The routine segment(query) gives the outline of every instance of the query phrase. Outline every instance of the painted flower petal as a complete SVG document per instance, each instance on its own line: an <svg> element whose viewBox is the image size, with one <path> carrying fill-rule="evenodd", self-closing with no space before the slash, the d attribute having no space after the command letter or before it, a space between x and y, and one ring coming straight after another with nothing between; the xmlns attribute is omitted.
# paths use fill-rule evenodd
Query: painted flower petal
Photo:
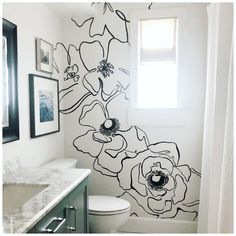
<svg viewBox="0 0 236 236"><path fill-rule="evenodd" d="M78 82L78 81L80 77L79 75L75 75L73 79L75 81L73 82Z"/></svg>
<svg viewBox="0 0 236 236"><path fill-rule="evenodd" d="M109 117L116 118L118 119L121 125L126 123L127 123L127 116L126 112L121 112L125 110L127 106L126 97L125 93L120 93L119 90L117 90L116 95L109 98L109 101L108 101L106 106L109 113ZM130 133L129 131L125 131L124 134L129 133ZM121 126L120 130L121 129L125 129ZM133 140L134 138L136 136L133 136Z"/></svg>
<svg viewBox="0 0 236 236"><path fill-rule="evenodd" d="M189 180L186 184L187 184L188 189L186 193L184 201L181 203L190 209L188 210L193 210L197 211L198 209L199 204L199 200L200 196L199 197L200 187L201 179L199 173L197 172L193 169L191 172L191 176Z"/></svg>
<svg viewBox="0 0 236 236"><path fill-rule="evenodd" d="M114 65L115 69L114 69L113 73L110 74L110 76L108 76L105 78L103 78L99 73L99 77L103 80L103 90L106 96L110 96L115 93L116 90L122 90L122 86L123 88L127 88L129 83L129 76L121 71L116 67L120 65Z"/></svg>
<svg viewBox="0 0 236 236"><path fill-rule="evenodd" d="M107 138L111 138L112 140L113 141L104 144L103 149L100 156L99 155L98 161L99 165L105 168L110 170L111 172L115 172L115 173L119 172L122 168L122 160L126 157L124 151L127 145L125 141L122 137L118 135L114 135L113 137L109 137L105 136Z"/></svg>
<svg viewBox="0 0 236 236"><path fill-rule="evenodd" d="M155 157L148 157L143 161L142 166L142 172L145 177L150 171L152 171L156 170L161 171L166 174L171 174L173 169L173 165L171 161L169 159L157 156L158 157L154 156Z"/></svg>
<svg viewBox="0 0 236 236"><path fill-rule="evenodd" d="M166 193L167 191L162 189L158 190L154 190L150 188L148 188L149 192L154 196L156 200L161 200Z"/></svg>
<svg viewBox="0 0 236 236"><path fill-rule="evenodd" d="M81 60L86 69L90 72L91 70L96 69L102 59L104 59L104 49L102 45L98 40L91 42L82 42L80 45L80 49L79 53L80 53Z"/></svg>
<svg viewBox="0 0 236 236"><path fill-rule="evenodd" d="M78 60L79 54L78 48L75 46L71 44L69 45L64 45L63 43L59 43L59 41L55 46L53 53L54 61L54 66L56 70L58 73L62 72L66 73L69 66L75 65L75 64L77 65L80 70L83 66L80 60ZM66 69L62 71L59 70L59 64L66 66L68 67L66 68ZM57 61L58 58L62 59L59 61Z"/></svg>
<svg viewBox="0 0 236 236"><path fill-rule="evenodd" d="M147 136L145 132L138 127L137 126L133 126L127 130L119 131L118 133L124 137L124 138L127 142L128 147L127 145L126 151L130 152L131 153L138 153L147 149L148 144L149 146L149 141Z"/></svg>
<svg viewBox="0 0 236 236"><path fill-rule="evenodd" d="M92 127L94 129L98 131L100 127L101 124L106 120L105 113L105 109L102 103L96 100L95 99L92 103L83 106L81 114L79 118L79 121L81 125ZM93 118L96 117L96 119Z"/></svg>
<svg viewBox="0 0 236 236"><path fill-rule="evenodd" d="M172 207L172 204L170 200L166 200L164 199L158 200L154 198L151 197L147 199L148 205L148 206L152 211L156 213L160 213L168 211L170 211Z"/></svg>
<svg viewBox="0 0 236 236"><path fill-rule="evenodd" d="M116 177L117 175L117 173L114 173L109 170L104 168L100 165L99 166L98 159L96 158L93 165L93 168L97 171L104 175L112 177Z"/></svg>
<svg viewBox="0 0 236 236"><path fill-rule="evenodd" d="M127 156L122 162L123 166L122 170L118 173L118 180L120 184L120 186L124 189L131 189L132 179L130 176L131 171L134 166L138 165L143 162L144 159L152 153L151 153L148 149L144 151L139 153L135 156L134 155L130 156L129 156L127 151ZM140 181L143 181L141 180L142 174L142 172L140 176Z"/></svg>
<svg viewBox="0 0 236 236"><path fill-rule="evenodd" d="M175 179L176 181L176 189L174 191L173 203L176 204L183 201L185 198L185 197L187 190L187 186L184 181L182 177L179 175L177 175Z"/></svg>
<svg viewBox="0 0 236 236"><path fill-rule="evenodd" d="M188 165L180 165L182 166L177 166L178 169L184 177L186 181L190 181L189 180L191 176L191 170Z"/></svg>
<svg viewBox="0 0 236 236"><path fill-rule="evenodd" d="M140 168L140 164L135 166L134 166L132 170L131 171L132 186L134 190L138 192L139 195L140 193L140 195L145 197L146 195L147 197L147 190L145 184L140 183L139 181L141 173Z"/></svg>
<svg viewBox="0 0 236 236"><path fill-rule="evenodd" d="M118 134L116 134L112 136L112 143L109 143L104 146L104 151L109 154L112 158L117 158L117 155L125 150L127 146L127 143L125 139L120 135Z"/></svg>
<svg viewBox="0 0 236 236"><path fill-rule="evenodd" d="M161 156L163 156L168 158L175 164L173 165L177 165L179 161L180 156L178 148L176 144L177 143L171 142L158 142L160 143L156 143L149 146L149 149L153 152Z"/></svg>
<svg viewBox="0 0 236 236"><path fill-rule="evenodd" d="M73 145L77 150L82 152L86 154L88 154L93 157L97 157L100 153L102 149L103 145L103 144L98 142L93 139L94 130L89 130L88 132L78 137L73 141Z"/></svg>
<svg viewBox="0 0 236 236"><path fill-rule="evenodd" d="M170 175L167 177L169 178L167 183L165 184L163 188L169 191L174 189L175 185L175 181L173 177Z"/></svg>
<svg viewBox="0 0 236 236"><path fill-rule="evenodd" d="M98 142L106 144L104 143L108 143L112 141L112 138L108 136L106 136L102 134L99 132L94 132L93 135L93 139Z"/></svg>
<svg viewBox="0 0 236 236"><path fill-rule="evenodd" d="M130 59L129 57L130 47L129 43L121 43L119 40L115 39L111 39L109 42L108 46L109 48L109 55L107 56L107 60L112 63L112 64L118 68L130 69ZM120 53L117 53L118 52Z"/></svg>
<svg viewBox="0 0 236 236"><path fill-rule="evenodd" d="M96 3L98 4L93 6L95 7L98 16L93 18L90 29L90 33L92 36L97 35L104 35L104 31L105 33L109 33L112 37L120 39L122 41L127 41L128 39L127 26L126 20L127 22L126 16L121 12L119 10L113 11L108 10L104 11L104 8L105 7L98 5L102 3ZM107 19L112 19L108 21Z"/></svg>
<svg viewBox="0 0 236 236"><path fill-rule="evenodd" d="M100 83L98 78L98 74L94 69L93 71L86 74L83 78L83 84L86 88L89 91L94 95L96 95L98 92L100 88Z"/></svg>

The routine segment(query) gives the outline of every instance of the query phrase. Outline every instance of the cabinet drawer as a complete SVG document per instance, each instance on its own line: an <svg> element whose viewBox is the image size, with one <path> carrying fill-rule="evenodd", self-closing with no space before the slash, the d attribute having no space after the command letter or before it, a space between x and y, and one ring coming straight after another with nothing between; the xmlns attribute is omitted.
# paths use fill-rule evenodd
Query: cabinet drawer
<svg viewBox="0 0 236 236"><path fill-rule="evenodd" d="M45 216L34 226L27 233L88 233L88 204L87 200L88 196L87 191L88 177L83 182L78 185Z"/></svg>
<svg viewBox="0 0 236 236"><path fill-rule="evenodd" d="M34 228L36 233L62 233L66 232L66 228L67 222L65 206L68 204L68 198L65 198L55 207L38 223L36 225Z"/></svg>

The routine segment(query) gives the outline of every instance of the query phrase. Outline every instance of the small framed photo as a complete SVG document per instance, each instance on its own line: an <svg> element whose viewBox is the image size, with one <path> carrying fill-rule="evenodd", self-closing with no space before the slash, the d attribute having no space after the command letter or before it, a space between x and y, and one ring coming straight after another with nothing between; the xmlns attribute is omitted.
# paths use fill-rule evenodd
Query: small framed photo
<svg viewBox="0 0 236 236"><path fill-rule="evenodd" d="M43 72L50 73L50 74L53 73L53 45L40 38L37 38L36 41L36 69Z"/></svg>
<svg viewBox="0 0 236 236"><path fill-rule="evenodd" d="M29 74L29 79L30 101L30 114L31 138L34 138L49 134L55 133L60 131L59 108L59 85L58 80L42 76L31 74Z"/></svg>

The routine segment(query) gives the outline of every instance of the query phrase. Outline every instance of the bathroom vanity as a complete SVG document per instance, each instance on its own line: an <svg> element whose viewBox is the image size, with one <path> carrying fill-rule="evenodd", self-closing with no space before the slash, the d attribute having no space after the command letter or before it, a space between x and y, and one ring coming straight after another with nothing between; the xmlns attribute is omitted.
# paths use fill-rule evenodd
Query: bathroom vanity
<svg viewBox="0 0 236 236"><path fill-rule="evenodd" d="M87 191L88 179L91 170L87 169L58 169L30 168L25 169L20 169L9 175L4 177L4 184L3 193L8 194L9 197L3 195L3 205L5 205L5 209L3 209L3 228L5 233L88 233L88 195ZM11 193L12 190L17 191L15 195ZM18 202L14 202L16 198ZM22 198L23 200L19 203Z"/></svg>

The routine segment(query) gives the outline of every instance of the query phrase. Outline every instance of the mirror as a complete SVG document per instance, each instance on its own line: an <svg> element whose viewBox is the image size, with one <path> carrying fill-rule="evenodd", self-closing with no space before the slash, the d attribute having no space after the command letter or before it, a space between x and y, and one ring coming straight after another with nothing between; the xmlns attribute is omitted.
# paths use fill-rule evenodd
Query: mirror
<svg viewBox="0 0 236 236"><path fill-rule="evenodd" d="M3 26L2 45L2 127L3 143L14 141L19 139L19 125L18 102L18 97L17 74L17 26L3 18L2 28Z"/></svg>

